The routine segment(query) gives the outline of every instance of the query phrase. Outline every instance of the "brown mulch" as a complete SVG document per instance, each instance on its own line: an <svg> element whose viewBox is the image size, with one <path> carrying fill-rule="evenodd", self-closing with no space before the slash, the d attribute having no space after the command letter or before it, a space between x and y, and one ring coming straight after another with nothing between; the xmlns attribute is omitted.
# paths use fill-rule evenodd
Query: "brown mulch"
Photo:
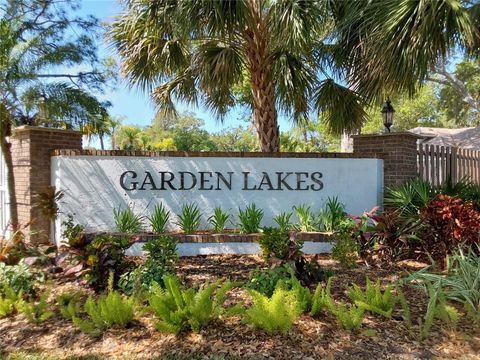
<svg viewBox="0 0 480 360"><path fill-rule="evenodd" d="M110 329L99 339L91 339L58 314L41 325L30 325L22 315L0 320L0 359L8 353L20 351L45 353L56 358L93 355L100 359L109 358L133 359L140 358L165 358L168 354L182 359L199 359L214 356L218 359L244 358L253 359L467 359L480 359L480 332L471 325L468 319L462 319L456 330L449 330L435 325L428 340L420 341L418 326L410 333L403 321L388 319L367 315L362 328L355 332L349 332L340 328L332 317L323 313L315 318L305 315L299 318L288 333L271 336L242 323L238 317L225 318L209 326L198 334L186 333L177 336L162 334L155 330L152 317L144 315L129 329ZM259 256L242 256L224 255L220 256L202 256L183 258L178 262L178 274L189 284L197 284L222 278L237 280L248 280L249 272L258 267L266 267ZM386 283L394 281L405 275L407 271L415 271L425 265L417 262L405 262L390 268L368 268L361 264L358 268L347 270L341 268L326 255L316 258L323 267L335 270L332 292L336 299L346 300L344 288L354 282L360 285L365 285L365 275L374 280L379 278ZM412 308L412 317L416 319L424 315L426 300L424 294L417 289L407 288L406 296ZM81 285L66 281L60 276L49 281L53 284L52 298L61 293L78 290ZM240 289L233 289L231 298L245 298L245 292Z"/></svg>

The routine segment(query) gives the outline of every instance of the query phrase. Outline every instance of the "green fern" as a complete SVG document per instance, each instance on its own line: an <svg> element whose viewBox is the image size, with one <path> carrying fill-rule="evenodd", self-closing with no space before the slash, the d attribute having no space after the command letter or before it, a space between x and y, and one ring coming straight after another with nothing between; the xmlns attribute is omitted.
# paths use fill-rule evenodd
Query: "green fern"
<svg viewBox="0 0 480 360"><path fill-rule="evenodd" d="M399 302L402 309L402 315L405 322L409 330L411 331L412 327L412 323L411 314L410 308L407 302L401 286L397 286L397 290L396 288L398 302Z"/></svg>
<svg viewBox="0 0 480 360"><path fill-rule="evenodd" d="M7 287L3 289L5 294L4 296L0 296L0 319L12 315L17 312L21 310L21 306L23 305L23 293L21 289L17 294L11 287Z"/></svg>
<svg viewBox="0 0 480 360"><path fill-rule="evenodd" d="M47 291L40 296L38 303L34 301L28 302L24 302L21 306L21 310L25 315L28 321L32 323L39 324L47 320L55 314L49 309L47 301L49 294Z"/></svg>
<svg viewBox="0 0 480 360"><path fill-rule="evenodd" d="M312 297L310 313L311 317L316 315L325 308L329 307L333 301L331 297L331 288L332 278L330 277L325 288L319 283Z"/></svg>
<svg viewBox="0 0 480 360"><path fill-rule="evenodd" d="M199 331L220 315L223 311L223 304L225 300L226 293L235 285L227 280L220 288L220 282L206 285L198 290L191 288L185 290L181 289L179 281L176 277L169 275L165 275L163 279L165 286L165 290L155 283L152 285L151 292L148 298L149 304L158 318L158 320L155 325L158 331L176 334L189 328L195 332Z"/></svg>
<svg viewBox="0 0 480 360"><path fill-rule="evenodd" d="M356 284L349 288L347 294L352 301L354 301L357 306L362 308L366 311L384 316L390 319L397 300L397 298L393 292L393 286L388 285L382 294L380 281L379 278L375 284L368 277L366 280L366 288L365 292Z"/></svg>
<svg viewBox="0 0 480 360"><path fill-rule="evenodd" d="M81 311L80 300L80 293L76 293L70 294L68 293L57 296L56 301L60 312L63 317L68 320L72 320L72 318L77 316L77 314Z"/></svg>
<svg viewBox="0 0 480 360"><path fill-rule="evenodd" d="M254 290L249 290L249 293L252 298L253 305L244 311L243 318L243 322L251 324L258 328L262 329L269 334L279 331L286 334L295 320L302 312L297 295L294 290L286 290L281 286L277 286L272 296L268 297Z"/></svg>
<svg viewBox="0 0 480 360"><path fill-rule="evenodd" d="M328 309L336 318L339 324L344 328L348 330L353 330L358 328L362 325L364 314L365 309L356 305L352 304L347 304L341 303L337 304L333 301L329 301Z"/></svg>
<svg viewBox="0 0 480 360"><path fill-rule="evenodd" d="M98 337L107 329L116 326L124 328L133 322L134 318L134 302L132 298L124 298L119 292L111 290L110 286L109 292L105 295L99 297L96 301L90 296L84 304L84 310L88 316L88 319L84 320L77 315L77 309L74 308L74 302L69 302L70 309L67 309L67 313L71 318L74 324L79 327L81 331L86 333L93 337Z"/></svg>

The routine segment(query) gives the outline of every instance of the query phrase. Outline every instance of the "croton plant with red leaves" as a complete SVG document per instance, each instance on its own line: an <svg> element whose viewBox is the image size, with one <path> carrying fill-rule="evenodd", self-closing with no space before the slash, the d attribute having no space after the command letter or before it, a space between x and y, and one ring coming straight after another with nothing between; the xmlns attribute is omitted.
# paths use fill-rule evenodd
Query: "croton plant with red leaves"
<svg viewBox="0 0 480 360"><path fill-rule="evenodd" d="M471 245L480 243L480 210L471 202L464 202L461 198L444 195L440 195L428 203L426 207L421 211L421 217L431 228L431 234L435 239L437 250L447 254L461 243Z"/></svg>

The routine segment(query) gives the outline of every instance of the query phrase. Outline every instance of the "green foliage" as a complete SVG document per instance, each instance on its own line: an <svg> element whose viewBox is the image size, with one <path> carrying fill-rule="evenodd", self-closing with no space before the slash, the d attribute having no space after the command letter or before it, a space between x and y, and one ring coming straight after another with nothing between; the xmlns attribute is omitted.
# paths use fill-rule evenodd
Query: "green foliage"
<svg viewBox="0 0 480 360"><path fill-rule="evenodd" d="M402 314L403 318L406 323L408 328L411 329L412 327L412 318L410 308L407 301L404 293L401 287L402 286L397 285L396 289L398 301L402 309Z"/></svg>
<svg viewBox="0 0 480 360"><path fill-rule="evenodd" d="M176 241L173 237L165 235L153 240L148 241L142 248L146 253L146 259L142 266L131 271L124 273L120 278L118 284L119 288L126 294L130 294L149 289L152 283L163 284L163 276L167 274L175 274L175 269L174 265L178 258L178 254L176 246Z"/></svg>
<svg viewBox="0 0 480 360"><path fill-rule="evenodd" d="M461 248L448 258L447 276L428 272L428 268L423 269L411 275L405 280L410 281L415 280L432 286L436 289L444 289L444 296L449 300L457 302L463 305L469 317L478 325L480 325L480 257L476 252L471 249L463 250Z"/></svg>
<svg viewBox="0 0 480 360"><path fill-rule="evenodd" d="M49 294L48 292L44 292L40 297L38 302L33 301L25 301L21 306L21 310L25 315L28 321L32 323L39 324L47 320L55 314L49 309L49 305L47 301Z"/></svg>
<svg viewBox="0 0 480 360"><path fill-rule="evenodd" d="M239 208L240 232L246 234L258 233L260 229L262 218L263 220L264 213L262 209L257 208L255 203L247 205L245 209L243 210Z"/></svg>
<svg viewBox="0 0 480 360"><path fill-rule="evenodd" d="M181 214L178 215L178 220L177 224L185 234L191 234L198 229L201 219L201 213L199 208L197 204L193 203L187 204L182 206Z"/></svg>
<svg viewBox="0 0 480 360"><path fill-rule="evenodd" d="M301 306L295 292L291 290L287 290L282 286L277 286L274 291L271 297L262 294L254 290L248 290L252 300L252 306L244 311L243 317L243 321L261 329L265 331L269 334L279 331L286 334L295 320L302 312Z"/></svg>
<svg viewBox="0 0 480 360"><path fill-rule="evenodd" d="M358 285L354 284L349 288L347 293L350 299L355 302L356 305L364 309L364 310L390 318L397 300L397 298L393 292L393 286L389 285L385 289L382 294L380 279L378 279L374 284L367 276L365 293Z"/></svg>
<svg viewBox="0 0 480 360"><path fill-rule="evenodd" d="M129 240L123 237L118 238L107 235L103 235L95 238L86 248L82 260L85 264L85 268L82 274L88 284L98 290L106 288L109 273L113 273L117 278L129 268L129 263L126 258L124 252L130 245Z"/></svg>
<svg viewBox="0 0 480 360"><path fill-rule="evenodd" d="M309 205L304 204L297 206L292 207L298 218L298 224L297 228L299 231L306 232L318 231L318 221L315 215Z"/></svg>
<svg viewBox="0 0 480 360"><path fill-rule="evenodd" d="M69 214L66 221L62 221L62 226L63 230L62 234L62 238L67 240L68 245L73 248L78 248L84 245L85 243L84 231L84 227L79 224L74 224L74 219L72 214Z"/></svg>
<svg viewBox="0 0 480 360"><path fill-rule="evenodd" d="M274 219L280 230L284 232L287 232L292 229L293 225L291 221L291 219L292 213L290 213L282 212L275 216Z"/></svg>
<svg viewBox="0 0 480 360"><path fill-rule="evenodd" d="M0 319L6 317L10 316L16 312L20 311L23 304L23 293L21 290L17 294L12 288L6 288L3 295L0 295Z"/></svg>
<svg viewBox="0 0 480 360"><path fill-rule="evenodd" d="M338 303L338 304L331 300L328 307L329 311L335 316L339 324L344 328L348 330L353 330L361 327L363 321L364 313L364 309L355 305L351 304Z"/></svg>
<svg viewBox="0 0 480 360"><path fill-rule="evenodd" d="M265 227L262 234L258 239L258 242L261 248L264 259L269 260L272 256L281 260L296 260L301 254L301 250L304 242L291 237L289 233L277 228Z"/></svg>
<svg viewBox="0 0 480 360"><path fill-rule="evenodd" d="M346 215L345 209L345 205L339 202L338 197L334 197L332 198L328 197L327 201L324 207L321 211L319 217L319 221L324 231L333 232L337 230L341 222L345 219Z"/></svg>
<svg viewBox="0 0 480 360"><path fill-rule="evenodd" d="M22 262L17 265L6 265L0 261L0 296L4 294L7 291L13 290L13 292L17 293L21 291L25 294L29 294L33 292L33 288L34 282L38 277L34 276L30 271L27 265Z"/></svg>
<svg viewBox="0 0 480 360"><path fill-rule="evenodd" d="M156 234L161 234L165 233L167 225L171 215L169 210L161 203L161 204L155 206L152 215L148 219L152 228L153 232Z"/></svg>
<svg viewBox="0 0 480 360"><path fill-rule="evenodd" d="M109 290L107 294L100 296L96 301L90 296L84 305L84 310L87 315L87 319L83 319L72 313L76 310L70 310L69 314L75 325L79 327L81 331L93 337L98 337L107 329L116 326L124 328L133 322L134 318L134 312L133 299L124 297L118 292L112 290L113 282L113 273L109 278Z"/></svg>
<svg viewBox="0 0 480 360"><path fill-rule="evenodd" d="M81 298L81 294L76 292L72 293L65 293L60 295L56 297L56 302L58 306L59 310L61 314L65 319L70 320L79 314L81 310L81 306L80 302Z"/></svg>
<svg viewBox="0 0 480 360"><path fill-rule="evenodd" d="M220 282L205 285L199 289L190 288L185 290L181 288L178 279L170 275L166 275L162 278L166 289L161 288L158 284L153 284L148 297L148 302L158 319L155 326L160 332L178 333L190 329L197 332L219 316L223 311L223 305L226 293L233 287L233 283L227 281L219 288Z"/></svg>
<svg viewBox="0 0 480 360"><path fill-rule="evenodd" d="M340 232L335 235L336 239L332 248L332 253L331 255L333 259L338 261L344 266L348 268L352 268L356 266L356 262L358 259L358 252L360 249L357 239L349 233L345 232Z"/></svg>
<svg viewBox="0 0 480 360"><path fill-rule="evenodd" d="M285 264L284 265L264 270L257 269L252 272L246 286L249 289L251 289L261 293L269 297L271 297L279 281L283 281L287 288L290 284L290 279L291 281L293 271L289 265Z"/></svg>
<svg viewBox="0 0 480 360"><path fill-rule="evenodd" d="M122 209L119 207L113 209L113 213L115 222L115 226L117 230L121 233L129 234L133 234L141 232L143 224L142 216L136 214L132 208L129 205L126 209Z"/></svg>
<svg viewBox="0 0 480 360"><path fill-rule="evenodd" d="M330 277L325 288L320 284L318 284L316 289L312 297L311 303L310 315L313 316L317 315L321 311L325 308L328 308L332 306L333 300L331 296L331 290L332 278Z"/></svg>
<svg viewBox="0 0 480 360"><path fill-rule="evenodd" d="M215 207L214 212L214 214L209 217L208 220L211 225L216 233L222 233L225 229L225 227L231 215L228 211L224 211L219 207Z"/></svg>

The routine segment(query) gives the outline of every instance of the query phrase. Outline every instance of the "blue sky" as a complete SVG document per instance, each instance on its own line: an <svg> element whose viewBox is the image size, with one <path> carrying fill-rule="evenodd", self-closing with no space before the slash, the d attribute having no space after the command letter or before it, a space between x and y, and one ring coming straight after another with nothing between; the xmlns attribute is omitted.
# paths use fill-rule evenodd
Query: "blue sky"
<svg viewBox="0 0 480 360"><path fill-rule="evenodd" d="M154 106L149 99L149 95L135 88L131 88L122 80L116 88L107 90L103 98L112 102L113 106L110 110L111 115L125 117L124 123L145 126L150 124L155 112ZM181 104L177 107L182 111L187 111L192 112L205 121L205 127L208 131L215 132L227 127L242 125L246 125L246 116L241 109L233 110L226 118L223 125L217 121L213 114L203 108L191 108ZM117 0L82 0L81 7L78 11L77 15L93 15L105 22L111 22L114 16L120 12L122 8L120 4ZM118 55L106 44L104 39L100 39L98 44L101 56L112 56L119 61ZM282 130L287 130L291 126L286 119L280 117L279 122Z"/></svg>

